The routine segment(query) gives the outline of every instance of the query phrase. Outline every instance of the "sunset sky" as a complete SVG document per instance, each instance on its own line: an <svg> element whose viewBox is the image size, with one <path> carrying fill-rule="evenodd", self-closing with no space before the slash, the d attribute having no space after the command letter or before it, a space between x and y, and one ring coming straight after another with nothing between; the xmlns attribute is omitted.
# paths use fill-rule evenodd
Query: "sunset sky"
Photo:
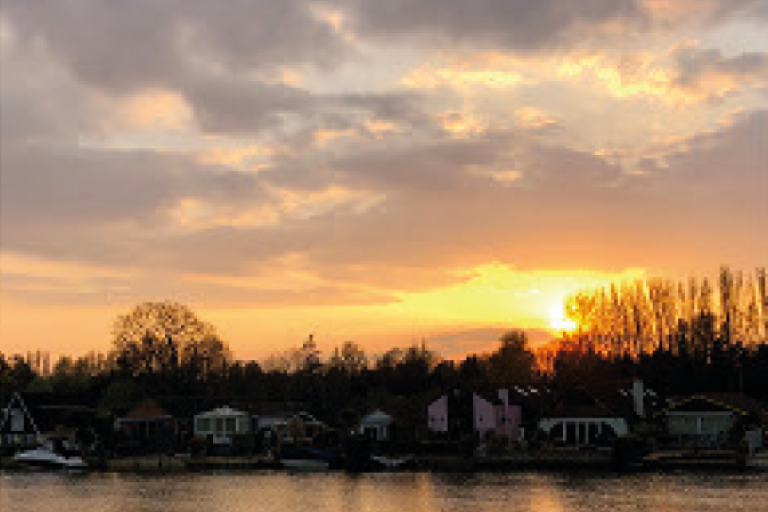
<svg viewBox="0 0 768 512"><path fill-rule="evenodd" d="M109 349L113 319L144 300L171 300L185 303L214 326L239 358L259 358L300 343L312 332L323 350L353 339L371 352L422 341L447 357L489 349L503 329L527 328L538 342L560 327L561 299L579 288L647 275L715 275L721 263L750 272L768 263L768 0L3 0L0 11L0 350L6 354L39 349L75 355Z"/></svg>

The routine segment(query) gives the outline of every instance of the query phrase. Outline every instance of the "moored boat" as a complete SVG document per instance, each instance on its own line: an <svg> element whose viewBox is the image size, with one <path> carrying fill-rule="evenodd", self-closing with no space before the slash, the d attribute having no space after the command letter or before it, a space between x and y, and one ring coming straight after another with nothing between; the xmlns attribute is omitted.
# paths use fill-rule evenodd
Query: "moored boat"
<svg viewBox="0 0 768 512"><path fill-rule="evenodd" d="M281 459L280 462L284 468L293 471L311 472L326 471L329 469L329 464L327 461L316 459Z"/></svg>
<svg viewBox="0 0 768 512"><path fill-rule="evenodd" d="M37 448L20 452L14 456L14 460L19 466L24 467L46 469L64 469L83 470L88 468L88 464L78 455L71 454L61 450L57 450L51 441Z"/></svg>
<svg viewBox="0 0 768 512"><path fill-rule="evenodd" d="M371 456L371 460L382 468L387 470L402 469L407 469L415 467L415 460L412 456L400 457L375 456Z"/></svg>
<svg viewBox="0 0 768 512"><path fill-rule="evenodd" d="M747 457L746 461L746 465L748 468L760 470L764 471L768 471L768 451L764 451Z"/></svg>

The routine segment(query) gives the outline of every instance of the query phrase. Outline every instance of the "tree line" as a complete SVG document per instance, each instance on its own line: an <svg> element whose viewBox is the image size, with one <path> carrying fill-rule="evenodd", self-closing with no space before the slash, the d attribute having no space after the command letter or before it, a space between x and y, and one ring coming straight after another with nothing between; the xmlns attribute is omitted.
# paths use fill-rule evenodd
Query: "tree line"
<svg viewBox="0 0 768 512"><path fill-rule="evenodd" d="M629 374L641 377L668 393L682 394L697 391L745 391L758 398L768 399L768 296L765 268L761 268L751 275L723 266L715 283L707 278L676 281L670 279L650 278L578 292L565 300L565 313L578 327L574 333L564 334L545 359L545 364L554 374L566 369L573 374Z"/></svg>
<svg viewBox="0 0 768 512"><path fill-rule="evenodd" d="M140 304L114 322L111 352L104 354L91 353L79 358L61 357L53 364L44 352L0 356L0 403L5 403L13 391L46 392L106 410L124 411L143 397L204 396L216 398L306 404L311 411L332 424L347 425L365 411L375 407L409 412L418 420L424 413L418 408L441 393L456 386L481 389L519 385L566 387L578 383L618 382L639 376L663 395L684 394L700 391L740 391L768 401L768 329L765 270L749 277L724 267L715 285L705 279L682 282L652 279L580 292L566 300L566 313L579 327L574 333L564 334L545 347L532 347L523 330L509 330L489 352L470 354L459 360L447 360L423 343L370 355L354 341L346 341L324 355L311 335L303 342L260 361L237 360L213 327L181 303L151 302Z"/></svg>

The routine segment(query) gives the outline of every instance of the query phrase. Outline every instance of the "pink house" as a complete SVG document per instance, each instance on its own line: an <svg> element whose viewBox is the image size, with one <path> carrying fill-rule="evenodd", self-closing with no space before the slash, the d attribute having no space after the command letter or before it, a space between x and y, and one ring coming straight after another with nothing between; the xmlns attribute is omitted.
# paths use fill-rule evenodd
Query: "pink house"
<svg viewBox="0 0 768 512"><path fill-rule="evenodd" d="M485 395L478 392L469 392L458 389L454 390L441 396L429 404L427 412L428 428L431 432L446 434L450 437L458 437L468 434L483 437L490 434L503 435L512 440L517 440L519 436L519 428L521 420L521 405L509 404L509 392L505 389L498 389L496 395Z"/></svg>
<svg viewBox="0 0 768 512"><path fill-rule="evenodd" d="M429 431L446 433L449 431L448 424L448 395L443 395L428 405L428 427Z"/></svg>

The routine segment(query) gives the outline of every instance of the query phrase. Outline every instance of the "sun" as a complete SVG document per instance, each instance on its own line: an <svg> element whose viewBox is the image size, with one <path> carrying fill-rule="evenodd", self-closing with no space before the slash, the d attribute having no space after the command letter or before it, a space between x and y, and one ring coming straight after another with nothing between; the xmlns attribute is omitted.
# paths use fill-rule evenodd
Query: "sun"
<svg viewBox="0 0 768 512"><path fill-rule="evenodd" d="M549 323L550 329L560 332L573 332L578 326L573 320L565 318L563 304L561 303L555 303L550 308Z"/></svg>

